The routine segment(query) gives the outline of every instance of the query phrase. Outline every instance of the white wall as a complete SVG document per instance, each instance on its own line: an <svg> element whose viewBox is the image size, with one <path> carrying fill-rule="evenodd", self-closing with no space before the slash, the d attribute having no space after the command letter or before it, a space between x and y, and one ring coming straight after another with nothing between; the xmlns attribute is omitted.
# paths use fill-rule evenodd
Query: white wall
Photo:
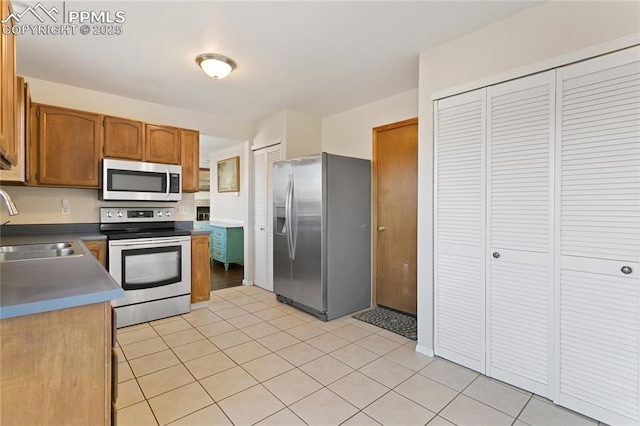
<svg viewBox="0 0 640 426"><path fill-rule="evenodd" d="M198 130L203 133L229 139L244 140L250 139L253 133L253 124L216 119L207 115L94 91L33 78L25 77L29 85L33 102L77 109L135 119L148 122ZM21 213L9 219L5 206L0 207L0 220L4 223L7 219L13 224L72 223L97 223L99 219L99 207L105 205L114 205L115 202L102 202L98 200L98 190L8 186L3 184L3 188L9 193ZM186 213L177 215L177 220L195 220L195 200L193 194L183 194L183 200L175 205L186 208ZM60 215L60 202L63 197L69 199L71 204L71 215L65 216ZM135 205L135 203L117 203L123 206Z"/></svg>
<svg viewBox="0 0 640 426"><path fill-rule="evenodd" d="M250 165L247 158L246 151L248 144L243 143L221 150L210 153L211 176L210 189L210 220L230 221L245 224L248 212L248 200L249 186L248 169ZM231 157L240 156L240 192L225 192L219 193L217 190L217 162Z"/></svg>
<svg viewBox="0 0 640 426"><path fill-rule="evenodd" d="M284 142L281 146L281 152L283 149L282 158L289 159L307 155L313 155L321 152L321 118L291 110L285 110L286 124L286 130Z"/></svg>
<svg viewBox="0 0 640 426"><path fill-rule="evenodd" d="M210 190L210 221L221 221L243 226L244 250L244 275L243 284L249 284L245 277L253 277L253 263L251 255L252 239L252 228L249 205L250 193L252 189L250 184L252 163L252 155L248 141L210 154L211 175ZM217 161L240 156L240 191L236 193L217 193Z"/></svg>
<svg viewBox="0 0 640 426"><path fill-rule="evenodd" d="M199 153L199 165L200 169L210 169L210 153L221 150L237 144L242 143L242 141L219 138L207 135L200 134ZM210 206L210 191L200 191L195 194L195 200L196 206Z"/></svg>
<svg viewBox="0 0 640 426"><path fill-rule="evenodd" d="M251 139L254 131L253 123L233 121L216 118L204 113L194 112L124 97L43 80L25 76L26 80L29 84L33 102L48 104L138 120L151 123L166 125L197 130L204 134L227 139L242 141Z"/></svg>
<svg viewBox="0 0 640 426"><path fill-rule="evenodd" d="M256 123L255 130L255 134L252 141L252 149L256 149L272 145L283 142L286 129L286 112L283 110Z"/></svg>
<svg viewBox="0 0 640 426"><path fill-rule="evenodd" d="M329 153L367 159L372 159L372 128L401 121L418 116L418 88L337 114L322 118L322 150Z"/></svg>
<svg viewBox="0 0 640 426"><path fill-rule="evenodd" d="M283 110L256 123L255 128L255 135L253 139L251 148L255 150L280 143L281 149L281 155L283 159L289 159L301 156L315 154L321 152L321 118L292 110Z"/></svg>
<svg viewBox="0 0 640 426"><path fill-rule="evenodd" d="M420 55L419 86L419 161L418 268L418 350L428 354L433 348L433 122L433 103L430 96L435 92L484 78L640 32L640 2L608 2L548 2L435 48Z"/></svg>

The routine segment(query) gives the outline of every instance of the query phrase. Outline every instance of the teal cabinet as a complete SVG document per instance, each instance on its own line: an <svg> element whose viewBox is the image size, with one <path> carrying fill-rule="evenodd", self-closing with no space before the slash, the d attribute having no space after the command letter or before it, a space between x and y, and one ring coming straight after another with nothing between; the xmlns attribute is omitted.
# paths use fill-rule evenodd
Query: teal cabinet
<svg viewBox="0 0 640 426"><path fill-rule="evenodd" d="M230 263L240 263L244 261L243 226L225 224L212 222L194 222L194 229L209 230L211 235L210 254L211 260L215 260L224 263L225 270L227 271Z"/></svg>

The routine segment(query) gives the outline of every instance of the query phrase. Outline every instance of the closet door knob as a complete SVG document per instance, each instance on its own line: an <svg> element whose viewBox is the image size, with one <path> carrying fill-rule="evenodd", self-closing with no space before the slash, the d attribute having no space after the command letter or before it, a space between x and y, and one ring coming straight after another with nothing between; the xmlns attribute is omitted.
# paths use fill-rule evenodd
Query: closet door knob
<svg viewBox="0 0 640 426"><path fill-rule="evenodd" d="M497 259L498 258L500 257L500 253L498 252L494 252L493 251L492 256Z"/></svg>
<svg viewBox="0 0 640 426"><path fill-rule="evenodd" d="M624 266L621 268L621 272L624 274L631 274L633 270L632 269L632 268L628 266Z"/></svg>

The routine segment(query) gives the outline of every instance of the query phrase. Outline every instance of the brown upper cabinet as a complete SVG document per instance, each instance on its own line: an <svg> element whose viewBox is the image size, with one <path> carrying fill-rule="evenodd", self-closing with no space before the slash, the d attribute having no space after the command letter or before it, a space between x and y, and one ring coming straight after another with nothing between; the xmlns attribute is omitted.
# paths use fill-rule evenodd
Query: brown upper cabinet
<svg viewBox="0 0 640 426"><path fill-rule="evenodd" d="M183 192L197 192L199 188L199 131L143 123L139 121L58 107L33 104L28 115L30 139L28 143L27 178L28 185L100 188L101 173L101 161L103 157L156 163L181 165L183 172Z"/></svg>
<svg viewBox="0 0 640 426"><path fill-rule="evenodd" d="M144 125L142 122L109 116L104 116L104 157L144 161Z"/></svg>
<svg viewBox="0 0 640 426"><path fill-rule="evenodd" d="M180 158L181 150L180 146L179 129L171 127L149 124L145 124L145 161L157 163L175 164L180 165Z"/></svg>
<svg viewBox="0 0 640 426"><path fill-rule="evenodd" d="M15 40L15 35L10 32L6 34L2 31L0 42L0 151L0 169L10 169L17 164L17 153L15 109L16 95ZM8 0L0 0L0 6L1 18L3 21L11 14L11 7Z"/></svg>
<svg viewBox="0 0 640 426"><path fill-rule="evenodd" d="M181 164L181 145L180 134L181 130L173 127L148 124L139 121L109 116L104 117L104 157L167 164Z"/></svg>
<svg viewBox="0 0 640 426"><path fill-rule="evenodd" d="M18 76L16 80L17 84L16 86L15 125L15 137L17 152L17 165L8 170L0 170L0 180L4 182L25 182L25 170L27 135L28 120L27 119L30 107L30 97L29 88L23 77Z"/></svg>
<svg viewBox="0 0 640 426"><path fill-rule="evenodd" d="M199 192L199 131L180 129L181 160L182 166L182 192Z"/></svg>
<svg viewBox="0 0 640 426"><path fill-rule="evenodd" d="M86 112L44 105L33 104L31 117L33 121L33 138L30 142L28 165L29 175L28 184L32 185L82 187L89 188L100 188L100 161L102 157L102 116Z"/></svg>

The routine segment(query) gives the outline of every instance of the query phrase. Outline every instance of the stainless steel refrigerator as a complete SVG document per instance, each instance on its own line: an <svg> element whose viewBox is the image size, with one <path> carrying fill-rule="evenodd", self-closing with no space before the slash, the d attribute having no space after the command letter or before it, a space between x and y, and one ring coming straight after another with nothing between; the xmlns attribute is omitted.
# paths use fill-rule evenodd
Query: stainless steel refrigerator
<svg viewBox="0 0 640 426"><path fill-rule="evenodd" d="M371 302L371 162L366 160L323 153L318 155L277 162L273 164L273 210L274 290L280 302L286 303L312 314L325 321L369 307Z"/></svg>

